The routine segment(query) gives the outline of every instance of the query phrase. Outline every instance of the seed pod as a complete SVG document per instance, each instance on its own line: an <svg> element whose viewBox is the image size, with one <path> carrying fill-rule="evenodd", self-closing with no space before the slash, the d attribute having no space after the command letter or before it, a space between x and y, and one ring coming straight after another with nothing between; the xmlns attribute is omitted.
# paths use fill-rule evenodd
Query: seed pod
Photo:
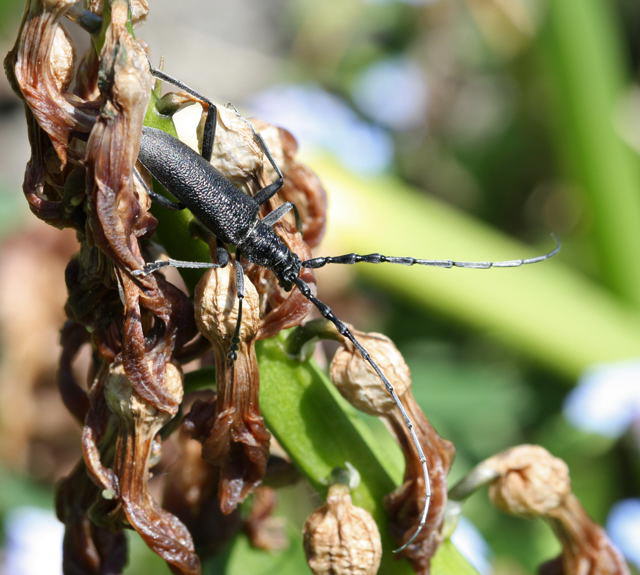
<svg viewBox="0 0 640 575"><path fill-rule="evenodd" d="M155 430L149 434L150 440L154 438L156 432L176 413L167 413L159 411L151 405L140 398L133 390L132 384L126 374L122 364L110 365L108 378L105 388L105 398L110 409L114 414L126 421L145 425ZM163 386L166 393L173 399L176 406L181 403L183 392L183 378L178 366L168 362L165 366L165 374Z"/></svg>
<svg viewBox="0 0 640 575"><path fill-rule="evenodd" d="M489 494L494 504L508 513L527 516L535 516L546 515L558 507L571 492L571 487L568 468L565 462L553 456L545 449L536 445L521 445L489 459L486 464L497 471L501 476L490 485Z"/></svg>
<svg viewBox="0 0 640 575"><path fill-rule="evenodd" d="M343 396L354 406L360 410L373 415L385 415L394 409L395 405L385 388L381 384L378 376L371 367L354 348L351 343L345 343L334 355L330 369L331 379ZM410 371L401 354L389 338L381 334L356 332L356 336L367 350L394 387L399 398L410 388L411 382Z"/></svg>
<svg viewBox="0 0 640 575"><path fill-rule="evenodd" d="M238 301L235 283L235 272L232 265L221 268L214 268L206 272L197 285L194 296L197 325L202 334L210 341L225 348L229 346L235 330L238 313ZM243 305L243 315L240 336L240 341L249 341L255 337L260 325L258 292L245 275L244 281L245 293Z"/></svg>
<svg viewBox="0 0 640 575"><path fill-rule="evenodd" d="M380 536L376 523L368 512L352 504L348 486L341 484L335 484L330 487L326 503L310 515L303 527L304 547L310 569L316 575L372 575L378 572L382 552Z"/></svg>

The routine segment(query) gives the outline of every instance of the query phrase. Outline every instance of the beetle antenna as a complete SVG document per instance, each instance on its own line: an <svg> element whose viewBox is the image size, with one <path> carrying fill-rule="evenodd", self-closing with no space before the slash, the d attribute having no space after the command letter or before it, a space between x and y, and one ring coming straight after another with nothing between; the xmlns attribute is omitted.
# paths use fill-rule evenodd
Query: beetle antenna
<svg viewBox="0 0 640 575"><path fill-rule="evenodd" d="M401 546L394 550L394 554L401 552L414 542L426 524L431 498L431 487L428 473L427 460L415 430L415 426L405 407L390 381L386 377L381 369L361 343L357 339L348 326L335 315L329 306L314 296L308 284L298 277L293 277L292 281L307 300L313 303L320 312L322 316L334 324L340 334L351 342L365 361L371 366L382 382L386 390L399 410L411 437L412 442L417 452L422 470L425 488L424 502L418 525L409 539Z"/></svg>
<svg viewBox="0 0 640 575"><path fill-rule="evenodd" d="M477 269L518 267L541 262L549 259L556 255L561 249L561 243L555 235L550 234L556 244L552 250L542 255L530 258L499 261L479 261L431 260L408 257L401 257L385 256L377 253L364 255L352 253L336 256L315 257L302 262L302 267L316 269L332 263L343 264L353 264L362 262L375 264L382 263L390 263L408 266L417 265L430 266L444 268L451 268L455 267Z"/></svg>

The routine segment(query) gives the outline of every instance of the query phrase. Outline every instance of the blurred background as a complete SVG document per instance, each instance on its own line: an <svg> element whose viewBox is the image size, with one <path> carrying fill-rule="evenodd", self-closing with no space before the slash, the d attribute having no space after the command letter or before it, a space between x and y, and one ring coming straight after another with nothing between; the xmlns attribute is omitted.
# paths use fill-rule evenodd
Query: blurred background
<svg viewBox="0 0 640 575"><path fill-rule="evenodd" d="M397 343L412 369L415 395L440 433L457 445L453 482L479 460L518 443L539 443L569 464L575 491L591 516L605 527L633 565L640 567L640 322L640 3L633 0L324 0L203 1L151 2L150 17L136 32L149 44L152 61L164 60L165 70L220 102L231 101L244 112L288 128L298 139L303 157L318 172L328 192L330 207L326 238L317 255L354 252L465 260L517 259L541 254L553 248L552 231L563 241L563 250L553 261L514 270L447 270L390 266L331 266L318 272L319 294L345 319L360 329L382 331ZM60 573L55 558L62 532L51 512L53 482L69 471L79 454L78 431L57 395L54 379L65 292L62 270L75 248L73 235L46 227L29 214L21 193L22 174L29 154L22 108L3 75L0 80L0 509L3 543L0 573ZM526 575L560 550L546 524L509 518L493 509L483 492L466 503L458 546L471 549L481 573ZM14 41L23 1L1 0L0 5L0 52L7 53ZM164 572L140 547L135 547L131 573ZM37 540L40 554L29 552L27 542Z"/></svg>

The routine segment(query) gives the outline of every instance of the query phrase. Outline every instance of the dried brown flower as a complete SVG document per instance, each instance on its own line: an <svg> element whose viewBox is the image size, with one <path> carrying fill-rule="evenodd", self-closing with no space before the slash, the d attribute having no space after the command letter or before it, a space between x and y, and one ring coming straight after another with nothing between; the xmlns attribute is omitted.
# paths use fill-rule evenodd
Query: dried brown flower
<svg viewBox="0 0 640 575"><path fill-rule="evenodd" d="M621 556L602 529L590 519L572 492L567 465L538 445L521 445L498 454L482 462L452 490L452 496L458 493L463 497L480 484L489 483L489 494L495 505L508 513L528 517L542 517L548 521L562 545L562 553L558 558L542 566L539 573L563 575L628 575L629 571Z"/></svg>
<svg viewBox="0 0 640 575"><path fill-rule="evenodd" d="M171 565L176 573L195 574L200 573L200 564L193 545L191 535L177 518L156 505L151 496L148 485L149 473L149 462L156 437L160 430L176 413L182 398L182 377L179 368L168 362L164 379L165 392L174 400L175 410L171 412L159 411L138 396L122 365L113 365L109 368L104 387L104 395L107 404L116 419L117 436L113 461L113 472L118 481L115 485L110 482L101 486L106 490L113 490L128 523L137 530L148 545Z"/></svg>
<svg viewBox="0 0 640 575"><path fill-rule="evenodd" d="M397 541L403 543L411 537L417 528L417 523L424 506L425 489L422 465L406 423L370 365L361 356L348 341L335 354L330 371L332 380L346 399L356 407L368 413L385 417L400 442L406 463L403 485L386 497L385 505L389 513L391 529ZM409 369L400 353L390 339L380 334L366 334L355 330L355 335L363 344L391 382L414 424L418 438L428 460L428 470L432 495L426 525L415 540L401 553L409 559L418 573L429 573L431 560L443 538L441 531L444 520L444 512L447 499L447 486L446 479L454 454L453 445L440 437L428 421L410 391L411 381Z"/></svg>
<svg viewBox="0 0 640 575"><path fill-rule="evenodd" d="M146 1L112 0L105 12L106 22L87 54L76 65L73 44L59 21L66 15L82 23L92 21L73 0L29 0L16 44L4 61L11 83L25 103L32 153L22 188L34 214L54 226L74 228L81 248L66 268L68 322L62 334L59 386L65 405L82 424L83 460L58 487L57 512L66 527L64 569L69 573L120 573L127 555L122 528L134 528L175 573L198 574L200 567L190 533L178 517L161 508L152 498L148 482L163 446L159 432L176 416L183 401L181 373L174 359L204 352L195 339L196 327L191 300L159 273L140 278L134 274L149 256L143 241L154 233L157 222L149 212L150 200L134 175L142 124L153 83L144 46L134 38L129 25L147 15ZM233 304L237 302L228 269L220 272L217 287L204 287L198 295L199 327L213 343L218 391L217 400L195 404L177 442L190 462L173 485L185 486L184 498L166 488L167 505L187 521L201 546L211 546L210 494L217 490L222 511L232 514L231 521L214 521L227 534L237 529L238 515L232 512L261 481L266 469L270 437L258 408L258 372L254 341L300 323L312 305L298 292L283 292L270 271L247 265L246 294L236 362L227 357L235 326ZM273 176L247 122L231 111L222 114L214 157L233 180L252 192L270 182ZM286 189L307 217L303 233L310 243L318 240L324 225L324 192L313 174L295 161L295 141L284 132L270 126L265 137L279 141L273 150L288 177ZM277 227L286 244L303 258L310 256L308 244L288 220ZM261 501L251 525L256 540L271 545L264 536L273 502ZM80 349L89 343L93 351L86 389L76 378L74 368ZM91 0L85 4L95 15L102 15L103 0ZM193 462L201 456L214 467L199 466ZM312 284L312 272L306 269L302 277ZM266 210L274 209L280 200L274 198Z"/></svg>
<svg viewBox="0 0 640 575"><path fill-rule="evenodd" d="M215 359L218 399L214 406L215 414L202 438L204 459L219 468L219 499L222 512L229 515L263 479L267 466L270 435L265 426L258 407L259 377L254 345L259 325L259 300L257 291L251 282L245 277L244 314L240 332L236 360L230 359L229 352L238 314L238 299L236 294L234 269L229 266L209 270L197 286L195 296L198 324L201 331L212 342Z"/></svg>
<svg viewBox="0 0 640 575"><path fill-rule="evenodd" d="M367 511L352 504L348 486L341 484L334 484L329 489L326 504L319 508L310 515L303 527L304 547L309 567L315 575L372 575L378 572L382 553L380 536L376 523Z"/></svg>
<svg viewBox="0 0 640 575"><path fill-rule="evenodd" d="M430 571L430 561L443 539L442 531L447 500L447 478L455 453L455 449L452 443L442 438L428 420L409 390L401 398L409 415L413 420L419 440L427 457L428 471L432 493L426 525L415 540L401 553L409 559L417 573L427 575ZM390 516L391 529L397 541L404 542L414 533L417 526L417 520L423 508L425 487L419 458L403 419L397 411L393 411L386 417L400 442L406 462L403 484L395 491L386 497L385 506Z"/></svg>

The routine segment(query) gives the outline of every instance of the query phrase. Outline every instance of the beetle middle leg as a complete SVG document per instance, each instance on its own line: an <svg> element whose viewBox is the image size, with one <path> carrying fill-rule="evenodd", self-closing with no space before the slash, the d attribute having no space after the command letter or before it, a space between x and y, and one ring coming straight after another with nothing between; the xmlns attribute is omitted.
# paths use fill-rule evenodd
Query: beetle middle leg
<svg viewBox="0 0 640 575"><path fill-rule="evenodd" d="M143 268L131 271L133 275L139 277L143 277L152 273L164 267L169 267L195 269L207 269L225 267L229 262L229 254L225 248L217 247L217 263L207 262L200 262L177 260L170 258L146 263Z"/></svg>
<svg viewBox="0 0 640 575"><path fill-rule="evenodd" d="M295 204L291 202L286 202L269 213L261 220L264 224L271 227L286 215L289 211L293 210L296 224L296 228L299 232L301 229L301 223L302 225L300 214Z"/></svg>
<svg viewBox="0 0 640 575"><path fill-rule="evenodd" d="M240 334L242 323L242 307L245 294L244 287L244 272L241 264L238 259L239 255L237 252L235 261L234 259L234 264L236 275L236 296L238 300L238 311L236 323L233 336L232 335L231 345L227 356L233 361L236 360L240 342Z"/></svg>

